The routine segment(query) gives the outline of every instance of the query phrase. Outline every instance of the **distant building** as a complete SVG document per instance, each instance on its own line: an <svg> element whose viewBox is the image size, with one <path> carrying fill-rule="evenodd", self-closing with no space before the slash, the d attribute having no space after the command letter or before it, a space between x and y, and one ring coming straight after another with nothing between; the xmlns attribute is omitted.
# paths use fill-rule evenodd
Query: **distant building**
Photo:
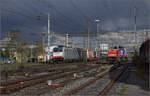
<svg viewBox="0 0 150 96"><path fill-rule="evenodd" d="M9 44L11 48L16 48L16 45L11 43L11 38L5 38L1 40L0 41L0 48L4 48L8 47Z"/></svg>
<svg viewBox="0 0 150 96"><path fill-rule="evenodd" d="M7 47L11 39L9 38L5 38L1 40L0 41L0 48L4 48Z"/></svg>

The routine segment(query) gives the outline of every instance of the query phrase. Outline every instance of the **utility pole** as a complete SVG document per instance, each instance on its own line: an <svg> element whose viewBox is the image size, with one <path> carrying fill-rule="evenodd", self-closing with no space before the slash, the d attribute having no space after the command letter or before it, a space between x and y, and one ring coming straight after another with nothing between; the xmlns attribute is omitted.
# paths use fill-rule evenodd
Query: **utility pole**
<svg viewBox="0 0 150 96"><path fill-rule="evenodd" d="M2 39L2 10L0 8L0 39Z"/></svg>
<svg viewBox="0 0 150 96"><path fill-rule="evenodd" d="M88 49L90 49L90 42L89 38L90 28L89 29L90 25L88 28Z"/></svg>
<svg viewBox="0 0 150 96"><path fill-rule="evenodd" d="M134 35L135 42L136 48L137 46L137 38L136 25L136 6L134 6L134 27L135 37Z"/></svg>
<svg viewBox="0 0 150 96"><path fill-rule="evenodd" d="M43 58L44 56L45 50L44 52L45 44L45 32L42 32L42 45L43 49L42 47L43 54Z"/></svg>
<svg viewBox="0 0 150 96"><path fill-rule="evenodd" d="M48 43L47 41L48 47L48 60L50 60L50 34L49 36L50 32L50 14L48 12Z"/></svg>
<svg viewBox="0 0 150 96"><path fill-rule="evenodd" d="M68 46L68 38L69 34L66 34L65 38L66 44L65 44L67 48Z"/></svg>
<svg viewBox="0 0 150 96"><path fill-rule="evenodd" d="M83 30L83 34L85 34L87 30L87 22L88 22L86 18L87 17L83 17L83 27L84 25ZM86 43L85 36L83 36L83 48L86 49Z"/></svg>
<svg viewBox="0 0 150 96"><path fill-rule="evenodd" d="M87 48L90 49L91 48L90 43L90 32L91 24L92 23L88 22L88 30L87 28L88 34L88 42L87 40L88 44Z"/></svg>

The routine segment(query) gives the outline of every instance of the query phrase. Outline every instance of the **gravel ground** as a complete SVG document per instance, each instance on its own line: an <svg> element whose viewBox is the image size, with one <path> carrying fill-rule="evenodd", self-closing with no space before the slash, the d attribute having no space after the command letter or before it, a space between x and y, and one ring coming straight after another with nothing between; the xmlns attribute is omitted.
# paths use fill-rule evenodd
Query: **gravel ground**
<svg viewBox="0 0 150 96"><path fill-rule="evenodd" d="M119 72L120 69L121 71L121 68L116 69L118 70L114 70L110 72L103 77L98 80L94 83L84 88L75 94L71 96L99 96L100 92L102 92L107 85L111 82L111 79L116 77Z"/></svg>
<svg viewBox="0 0 150 96"><path fill-rule="evenodd" d="M27 72L27 73L31 72L35 72L33 71L37 72L44 69L45 70L55 69L56 68L57 69L58 68L62 69L67 68L75 68L78 66L74 65L68 65L64 66L60 65L60 67L58 64L53 66L51 65L47 65L39 67L40 66L38 66L34 68L30 67L32 68L22 70L23 72ZM7 77L7 82L9 82L22 79L29 78L24 75L16 75L17 72L12 73L14 74L10 73L13 75ZM0 75L0 82L5 82L6 81L6 77L1 74ZM37 74L37 75L41 73L34 73L29 75L32 76L33 74L33 76ZM43 71L42 73L44 73ZM46 73L48 73L47 71Z"/></svg>
<svg viewBox="0 0 150 96"><path fill-rule="evenodd" d="M67 83L65 86L57 88L56 90L52 91L50 89L50 92L40 95L42 96L65 96L63 95L70 91L77 88L83 84L84 84L90 80L94 79L95 77L96 76L98 76L104 73L104 72L98 74L97 75L90 77L82 78L76 80L72 82ZM104 82L101 82L101 84L104 83L105 80L101 80ZM108 76L107 76L103 79L108 78ZM96 83L95 86L97 85ZM91 96L93 96L92 94Z"/></svg>
<svg viewBox="0 0 150 96"><path fill-rule="evenodd" d="M143 80L136 75L136 70L134 66L130 66L128 69L115 84L112 88L107 95L108 96L149 96L150 94L149 90L146 86L147 83L148 85L148 81ZM25 88L19 91L20 92L15 92L11 94L7 95L0 95L1 96L62 96L68 92L74 89L79 87L81 85L92 79L94 79L95 76L90 76L92 77L87 77L81 78L74 80L67 81L67 83L59 86L49 86L45 83L40 84L30 87ZM105 86L110 82L110 78L112 79L111 75L118 74L115 71L110 74L105 76L99 80L97 81L93 84L85 88L83 89L85 90L81 90L77 93L71 96L97 96L100 91L102 91ZM58 79L52 82L60 82L64 81L68 79L69 79L73 78L69 76L70 77L59 79ZM92 71L96 71L92 69L92 70L84 73L92 73ZM82 71L80 74L84 74ZM97 76L100 75L99 73Z"/></svg>
<svg viewBox="0 0 150 96"><path fill-rule="evenodd" d="M48 94L55 94L53 95L46 95L49 96L62 96L56 93L60 91L58 90L61 90L61 88L67 86L68 89L69 87L69 86L71 87L72 85L71 84L75 83L76 84L81 82L79 81L81 81L85 82L86 80L85 78L81 78L83 79L71 80L66 83L69 85L63 84L59 86L48 86L47 83L45 83L37 84L37 85L25 88L13 93L5 95L0 95L1 96L39 96L41 95L38 95L42 93L43 95L40 96L46 96L45 95L44 93L48 92ZM58 82L66 81L68 79L72 79L72 76L68 76L70 77L66 77L61 79L54 80L53 83ZM94 69L90 69L88 73L92 73L92 71L97 71ZM87 73L87 72L88 71L84 72ZM81 72L82 74L84 73L82 72ZM69 84L70 82L70 85Z"/></svg>
<svg viewBox="0 0 150 96"><path fill-rule="evenodd" d="M40 96L37 94L42 94L40 93L46 90L55 90L56 87L50 86L48 86L46 82L44 83L38 84L34 86L28 87L25 88L13 93L5 95L0 95L1 96ZM54 83L59 82L61 82L71 77L66 77L64 78L51 81Z"/></svg>
<svg viewBox="0 0 150 96"><path fill-rule="evenodd" d="M63 87L60 87L53 91L50 90L50 92L40 95L42 96L62 96L69 91L80 86L82 84L83 84L89 80L93 78L87 78L89 79L85 78L80 78L82 79L75 80L74 82L70 82Z"/></svg>
<svg viewBox="0 0 150 96"><path fill-rule="evenodd" d="M108 80L109 76L107 75L104 76L104 77L99 80L98 80L93 84L89 85L91 86L85 87L85 88L81 90L77 93L71 96L97 96L99 93L100 92L105 88L105 86L109 84L110 82L109 78Z"/></svg>
<svg viewBox="0 0 150 96"><path fill-rule="evenodd" d="M134 66L130 66L128 70L124 73L125 74L121 76L121 77L113 87L107 95L110 96L149 96L150 94L150 92L147 85L148 83L148 81L143 80L136 75L136 68Z"/></svg>

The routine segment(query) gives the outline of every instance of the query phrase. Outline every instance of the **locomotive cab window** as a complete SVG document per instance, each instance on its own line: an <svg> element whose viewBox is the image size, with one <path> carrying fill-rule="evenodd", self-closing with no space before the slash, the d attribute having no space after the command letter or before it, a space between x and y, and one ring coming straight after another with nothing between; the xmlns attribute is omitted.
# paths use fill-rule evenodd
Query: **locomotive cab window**
<svg viewBox="0 0 150 96"><path fill-rule="evenodd" d="M62 47L57 47L59 48L55 48L54 47L53 52L62 52Z"/></svg>

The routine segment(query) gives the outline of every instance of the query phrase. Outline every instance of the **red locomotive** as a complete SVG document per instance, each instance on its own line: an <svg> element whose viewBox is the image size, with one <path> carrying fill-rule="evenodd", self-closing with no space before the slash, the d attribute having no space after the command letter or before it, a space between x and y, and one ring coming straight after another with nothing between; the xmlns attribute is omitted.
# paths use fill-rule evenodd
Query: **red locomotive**
<svg viewBox="0 0 150 96"><path fill-rule="evenodd" d="M108 62L111 63L120 63L122 61L126 61L128 56L126 49L127 48L125 48L121 46L116 47L118 46L115 47L108 50L107 59Z"/></svg>

